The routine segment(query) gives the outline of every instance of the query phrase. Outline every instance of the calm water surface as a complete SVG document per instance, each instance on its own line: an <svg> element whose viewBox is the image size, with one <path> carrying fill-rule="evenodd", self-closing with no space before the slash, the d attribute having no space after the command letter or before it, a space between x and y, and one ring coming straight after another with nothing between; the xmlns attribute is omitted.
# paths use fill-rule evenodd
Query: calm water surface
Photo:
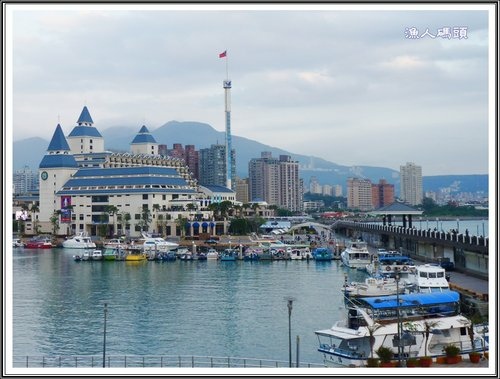
<svg viewBox="0 0 500 379"><path fill-rule="evenodd" d="M75 262L72 257L78 251L66 249L39 250L25 249L13 249L13 355L102 355L104 315L104 303L108 303L106 351L108 355L203 355L288 360L288 311L285 297L294 297L291 321L294 361L296 336L300 336L300 362L321 363L322 357L317 351L317 339L313 331L329 327L343 315L343 302L340 289L344 280L344 272L348 273L349 280L362 280L366 274L341 267L340 261L324 262L287 261L261 262L182 262Z"/></svg>

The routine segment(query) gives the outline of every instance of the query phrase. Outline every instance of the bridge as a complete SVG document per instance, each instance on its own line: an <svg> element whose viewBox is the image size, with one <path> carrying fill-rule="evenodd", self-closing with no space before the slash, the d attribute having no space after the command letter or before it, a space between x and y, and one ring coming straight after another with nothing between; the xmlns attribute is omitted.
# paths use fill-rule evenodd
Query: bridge
<svg viewBox="0 0 500 379"><path fill-rule="evenodd" d="M406 227L390 225L384 225L362 222L342 220L338 220L330 227L340 234L350 238L360 236L365 241L372 245L402 251L416 259L426 262L437 262L442 258L448 258L455 263L456 270L478 277L488 279L489 238L487 238L447 232L417 229L412 227Z"/></svg>

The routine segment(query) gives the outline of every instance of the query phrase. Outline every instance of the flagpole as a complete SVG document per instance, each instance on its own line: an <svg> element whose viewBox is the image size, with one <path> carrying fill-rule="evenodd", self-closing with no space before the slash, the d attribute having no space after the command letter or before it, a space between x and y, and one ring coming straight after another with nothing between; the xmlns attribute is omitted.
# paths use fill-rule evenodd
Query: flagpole
<svg viewBox="0 0 500 379"><path fill-rule="evenodd" d="M228 73L228 60L227 49L226 52L226 58L225 56L226 60L226 80L229 80Z"/></svg>

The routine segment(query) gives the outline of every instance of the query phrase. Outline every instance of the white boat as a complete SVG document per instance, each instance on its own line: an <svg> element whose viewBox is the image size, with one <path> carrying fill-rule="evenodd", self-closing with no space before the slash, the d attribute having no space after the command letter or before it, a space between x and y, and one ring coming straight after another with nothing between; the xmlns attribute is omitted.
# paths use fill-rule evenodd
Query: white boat
<svg viewBox="0 0 500 379"><path fill-rule="evenodd" d="M312 254L309 248L305 247L306 248L292 248L290 254L291 261L292 260L308 260L308 259L312 260L313 258Z"/></svg>
<svg viewBox="0 0 500 379"><path fill-rule="evenodd" d="M348 307L345 319L337 321L331 328L316 331L319 343L318 351L323 354L325 366L342 366L355 367L366 366L368 357L376 357L374 352L381 346L389 347L393 351L394 359L418 358L428 356L433 358L444 356L443 348L450 343L460 347L460 354L464 355L474 350L481 351L484 339L479 333L474 332L472 342L469 333L470 320L459 314L459 293L454 291L448 291L440 293L424 293L375 297L358 298L356 306L353 302ZM398 324L401 328L402 332L398 334ZM402 349L399 355L398 346Z"/></svg>
<svg viewBox="0 0 500 379"><path fill-rule="evenodd" d="M93 250L86 251L80 256L78 255L74 256L75 260L90 261L99 261L103 259L103 255L101 250L95 249Z"/></svg>
<svg viewBox="0 0 500 379"><path fill-rule="evenodd" d="M104 243L104 248L106 249L119 248L124 246L125 244L124 240L120 239L110 239Z"/></svg>
<svg viewBox="0 0 500 379"><path fill-rule="evenodd" d="M413 261L410 257L402 255L398 252L390 252L381 256L379 253L377 259L372 259L372 262L366 266L367 272L371 275L376 275L380 274L385 275L393 275L400 272L411 272L415 270L415 265Z"/></svg>
<svg viewBox="0 0 500 379"><path fill-rule="evenodd" d="M21 240L21 239L18 238L14 238L13 241L13 248L24 247L24 245Z"/></svg>
<svg viewBox="0 0 500 379"><path fill-rule="evenodd" d="M369 277L363 282L357 282L345 283L342 290L347 297L366 297L379 296L394 295L399 292L401 295L405 290L404 283L398 284L394 278L378 277Z"/></svg>
<svg viewBox="0 0 500 379"><path fill-rule="evenodd" d="M62 244L64 248L81 249L91 249L96 248L96 245L86 233L82 232L70 238L65 240Z"/></svg>
<svg viewBox="0 0 500 379"><path fill-rule="evenodd" d="M179 245L176 243L168 241L160 237L153 237L145 233L142 233L143 238L139 240L140 241L134 245L137 246L141 246L142 251L147 253L153 251L160 253L165 253L172 250L176 249Z"/></svg>
<svg viewBox="0 0 500 379"><path fill-rule="evenodd" d="M357 240L349 242L345 250L341 254L341 260L344 265L350 268L365 269L367 265L371 262L371 254L368 249L366 242Z"/></svg>
<svg viewBox="0 0 500 379"><path fill-rule="evenodd" d="M212 249L209 249L206 255L208 261L209 260L217 260L219 258L219 254L215 249L211 248Z"/></svg>
<svg viewBox="0 0 500 379"><path fill-rule="evenodd" d="M406 286L410 292L418 292L422 293L429 292L441 292L450 290L449 283L446 277L445 269L437 265L423 264L415 267L415 270L410 272L404 280Z"/></svg>

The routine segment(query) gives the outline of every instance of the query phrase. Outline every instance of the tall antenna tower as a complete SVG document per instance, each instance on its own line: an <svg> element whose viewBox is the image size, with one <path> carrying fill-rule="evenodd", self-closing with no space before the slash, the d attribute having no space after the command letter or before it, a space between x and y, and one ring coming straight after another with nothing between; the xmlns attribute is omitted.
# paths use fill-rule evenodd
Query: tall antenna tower
<svg viewBox="0 0 500 379"><path fill-rule="evenodd" d="M232 159L231 154L232 150L231 127L231 80L229 80L228 71L228 64L227 49L225 51L219 54L219 58L225 58L226 62L226 78L223 82L223 86L225 93L225 131L226 137L225 141L226 159L226 187L232 189Z"/></svg>

